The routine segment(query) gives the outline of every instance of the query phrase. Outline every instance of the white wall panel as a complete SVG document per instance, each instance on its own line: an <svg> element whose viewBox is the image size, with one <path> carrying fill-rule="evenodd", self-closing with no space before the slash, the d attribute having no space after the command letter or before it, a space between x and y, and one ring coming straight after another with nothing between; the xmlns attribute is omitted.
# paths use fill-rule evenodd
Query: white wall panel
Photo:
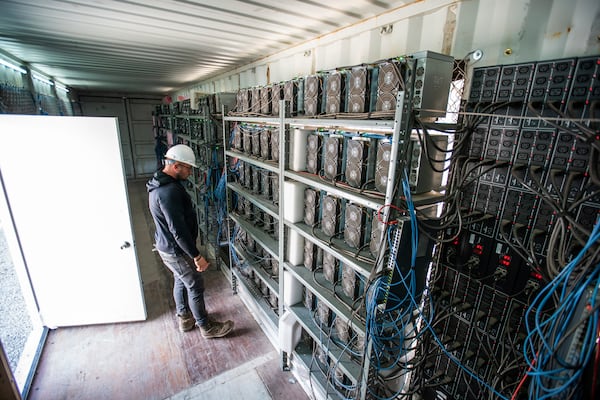
<svg viewBox="0 0 600 400"><path fill-rule="evenodd" d="M478 65L508 64L512 63L565 57L590 55L600 53L600 2L593 0L508 0L504 1L486 0L428 0L408 5L318 38L280 52L217 77L208 82L217 82L239 74L239 87L249 87L283 81L338 67L356 65L425 50L448 53L456 58L462 58L475 49L482 49L485 55ZM394 25L391 33L381 34L381 26ZM220 89L227 86L227 90L237 90L236 85L218 85ZM269 70L269 78L267 82L267 66Z"/></svg>

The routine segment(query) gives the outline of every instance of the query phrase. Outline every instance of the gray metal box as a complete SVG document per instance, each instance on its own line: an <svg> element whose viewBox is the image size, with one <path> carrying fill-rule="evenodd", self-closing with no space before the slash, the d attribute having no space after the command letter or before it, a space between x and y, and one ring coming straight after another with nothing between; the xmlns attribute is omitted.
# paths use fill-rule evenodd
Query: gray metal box
<svg viewBox="0 0 600 400"><path fill-rule="evenodd" d="M412 58L416 59L416 68L414 72L414 85L413 108L422 109L419 113L420 117L444 116L446 113L448 99L454 64L454 59L453 57L429 51L422 51L411 55Z"/></svg>

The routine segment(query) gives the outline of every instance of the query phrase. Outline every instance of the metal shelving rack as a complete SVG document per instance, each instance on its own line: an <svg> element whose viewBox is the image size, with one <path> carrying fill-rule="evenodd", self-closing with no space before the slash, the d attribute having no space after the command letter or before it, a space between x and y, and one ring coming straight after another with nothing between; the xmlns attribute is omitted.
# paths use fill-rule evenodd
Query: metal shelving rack
<svg viewBox="0 0 600 400"><path fill-rule="evenodd" d="M330 246L304 222L290 221L285 218L286 197L283 192L284 182L295 182L346 200L372 211L381 211L382 221L387 221L389 211L384 205L393 203L393 184L396 179L397 158L402 154L400 143L405 143L410 131L406 117L408 111L404 105L409 96L404 92L400 92L397 99L394 120L341 120L285 118L285 103L280 101L280 118L223 117L224 129L227 122L254 124L258 126L277 126L279 130L279 163L270 162L234 149L227 149L227 143L224 139L225 158L235 158L256 167L278 174L279 202L278 207L251 192L236 182L228 180L227 189L231 192L243 196L256 207L279 221L277 241L273 239L234 213L230 213L229 221L239 225L279 263L279 282L261 273L260 267L253 270L270 289L278 293L279 305L277 314L265 310L261 295L255 296L257 291L252 282L232 264L230 268L234 290L239 286L245 302L258 318L259 322L282 356L282 367L289 367L300 376L308 376L312 383L304 388L319 392L319 397L328 398L326 377L313 368L312 349L300 343L291 354L285 354L278 341L277 318L281 318L285 312L290 312L306 334L326 351L328 357L353 384L358 386L368 370L368 354L363 355L363 360L352 359L344 348L334 343L322 343L323 335L308 309L301 302L296 304L284 304L286 284L282 283L284 274L288 274L305 289L309 290L339 318L343 319L354 332L363 337L366 333L365 323L357 318L342 300L332 294L337 289L326 282L316 283L313 273L303 266L290 263L285 254L285 245L291 232L298 234L306 241L310 241L323 251L328 253L366 279L375 270L383 268L383 258L376 266L352 257L339 250L349 247L340 239L334 239L334 247ZM286 149L291 129L349 129L356 131L379 133L390 137L392 146L387 190L383 199L378 199L346 190L302 172L293 171L287 168ZM243 259L252 258L232 244L232 249Z"/></svg>

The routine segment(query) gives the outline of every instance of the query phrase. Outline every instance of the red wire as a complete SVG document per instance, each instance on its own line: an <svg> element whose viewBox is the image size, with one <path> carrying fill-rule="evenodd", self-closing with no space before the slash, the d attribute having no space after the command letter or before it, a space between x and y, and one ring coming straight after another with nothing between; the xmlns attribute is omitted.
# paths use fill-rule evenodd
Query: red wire
<svg viewBox="0 0 600 400"><path fill-rule="evenodd" d="M377 217L378 221L387 225L393 225L397 224L397 220L389 221L386 224L381 218L381 212L385 207L389 207L398 211L403 212L405 211L396 206L392 204L383 204L377 211Z"/></svg>
<svg viewBox="0 0 600 400"><path fill-rule="evenodd" d="M521 379L515 391L511 397L511 400L516 400L518 394L520 390L529 376L528 374L532 369L536 362L538 354L536 352L536 356L525 374Z"/></svg>

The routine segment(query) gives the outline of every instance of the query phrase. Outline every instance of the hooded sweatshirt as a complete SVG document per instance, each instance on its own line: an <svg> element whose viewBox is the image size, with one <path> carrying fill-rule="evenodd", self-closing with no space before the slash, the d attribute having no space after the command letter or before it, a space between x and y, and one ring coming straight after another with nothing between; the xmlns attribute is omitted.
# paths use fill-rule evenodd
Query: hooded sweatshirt
<svg viewBox="0 0 600 400"><path fill-rule="evenodd" d="M180 255L186 254L193 258L197 257L200 253L196 246L198 231L196 215L192 205L191 198L181 182L159 170L154 175L146 184L149 195L149 207L156 227L155 238L155 247L160 251L166 253Z"/></svg>

